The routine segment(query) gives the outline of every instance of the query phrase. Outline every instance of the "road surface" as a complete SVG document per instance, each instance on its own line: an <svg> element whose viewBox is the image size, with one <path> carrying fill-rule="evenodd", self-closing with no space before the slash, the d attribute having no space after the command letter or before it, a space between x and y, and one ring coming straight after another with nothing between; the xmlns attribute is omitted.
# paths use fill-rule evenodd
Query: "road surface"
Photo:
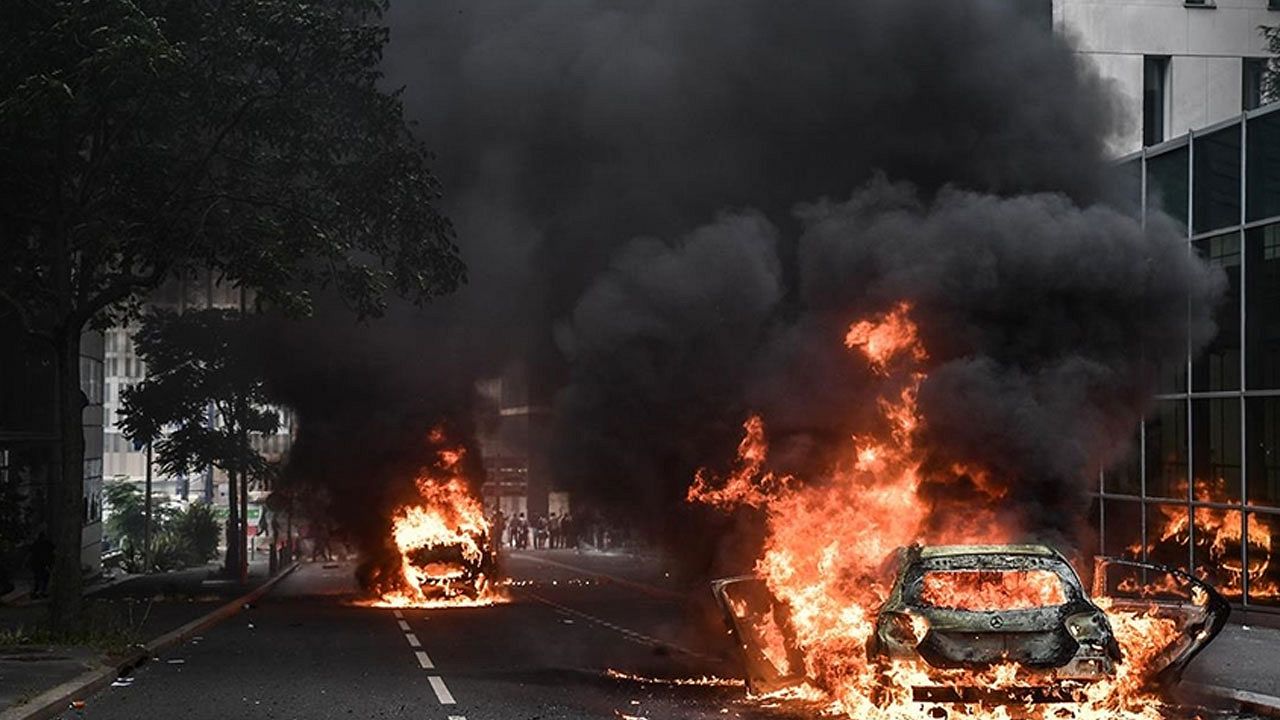
<svg viewBox="0 0 1280 720"><path fill-rule="evenodd" d="M511 602L486 607L397 610L356 605L352 565L308 563L283 581L258 604L144 666L61 717L91 720L269 718L304 720L386 718L441 720L664 720L818 718L814 706L752 702L734 679L739 669L707 591L677 592L659 563L626 557L524 552L505 556ZM669 680L708 677L724 681L714 685L672 684ZM1186 709L1171 717L1229 717Z"/></svg>
<svg viewBox="0 0 1280 720"><path fill-rule="evenodd" d="M664 588L654 568L627 558L526 553L506 557L512 602L488 607L396 610L353 605L352 565L308 563L277 586L259 605L226 621L199 638L149 662L129 678L86 700L85 707L62 716L96 720L266 718L420 718L481 720L611 718L705 718L781 716L746 703L741 686L687 686L612 677L610 670L649 679L711 676L732 678L736 670L722 643L687 619L686 600Z"/></svg>

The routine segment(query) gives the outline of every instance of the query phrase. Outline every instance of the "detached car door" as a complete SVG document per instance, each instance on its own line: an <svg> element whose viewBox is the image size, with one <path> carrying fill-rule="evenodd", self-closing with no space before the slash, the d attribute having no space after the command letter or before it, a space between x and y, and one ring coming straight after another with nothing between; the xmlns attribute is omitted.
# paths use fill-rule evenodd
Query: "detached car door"
<svg viewBox="0 0 1280 720"><path fill-rule="evenodd" d="M734 639L743 654L748 688L753 694L765 694L800 684L804 681L802 656L795 647L792 630L787 623L786 617L763 582L756 577L747 575L716 580L712 584L712 589Z"/></svg>
<svg viewBox="0 0 1280 720"><path fill-rule="evenodd" d="M1185 572L1170 567L1111 557L1096 557L1095 561L1092 594L1108 608L1172 619L1178 623L1179 634L1161 651L1150 665L1146 681L1157 686L1168 686L1179 681L1183 672L1192 659L1219 634L1230 616L1230 605L1222 595L1209 584Z"/></svg>

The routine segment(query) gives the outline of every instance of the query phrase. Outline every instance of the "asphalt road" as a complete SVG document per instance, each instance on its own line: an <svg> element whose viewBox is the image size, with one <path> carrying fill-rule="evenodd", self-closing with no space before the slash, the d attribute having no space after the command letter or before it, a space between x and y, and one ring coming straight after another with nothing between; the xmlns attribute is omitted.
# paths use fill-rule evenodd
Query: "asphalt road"
<svg viewBox="0 0 1280 720"><path fill-rule="evenodd" d="M278 585L261 603L209 631L206 635L144 665L131 677L87 700L82 710L65 712L64 718L118 719L151 718L306 718L423 718L483 720L609 718L669 718L778 717L787 715L746 702L741 686L688 686L610 676L610 670L655 680L711 675L732 678L735 671L712 615L704 623L686 599L662 586L663 577L655 565L629 559L560 554L507 557L506 569L513 581L511 602L488 607L398 611L353 605L352 566L308 564ZM565 562L615 577L611 581L569 566Z"/></svg>
<svg viewBox="0 0 1280 720"><path fill-rule="evenodd" d="M732 682L739 670L707 592L694 587L680 592L658 562L606 556L512 553L503 562L512 582L510 603L474 608L392 610L356 605L351 564L308 564L276 586L258 605L231 618L200 637L147 664L62 717L98 720L266 718L409 718L435 720L567 720L609 718L625 720L696 720L725 717L752 720L818 717L815 707L768 704L748 700L740 683L726 682L713 686L674 684L670 680L710 676ZM1227 718L1231 715L1185 708L1170 717Z"/></svg>

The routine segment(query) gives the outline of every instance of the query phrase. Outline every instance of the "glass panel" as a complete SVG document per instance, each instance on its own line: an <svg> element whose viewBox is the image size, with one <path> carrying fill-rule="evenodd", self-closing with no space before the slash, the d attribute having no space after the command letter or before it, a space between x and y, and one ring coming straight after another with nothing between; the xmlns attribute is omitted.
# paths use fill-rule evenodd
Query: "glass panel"
<svg viewBox="0 0 1280 720"><path fill-rule="evenodd" d="M1103 504L1104 518L1103 524L1105 531L1103 535L1101 551L1102 555L1140 559L1142 548L1142 505L1135 501L1106 499Z"/></svg>
<svg viewBox="0 0 1280 720"><path fill-rule="evenodd" d="M1247 496L1250 503L1280 506L1280 397L1246 398L1246 450L1248 463Z"/></svg>
<svg viewBox="0 0 1280 720"><path fill-rule="evenodd" d="M1188 148L1184 146L1148 158L1147 208L1149 213L1160 209L1186 226L1188 211L1187 201L1188 183Z"/></svg>
<svg viewBox="0 0 1280 720"><path fill-rule="evenodd" d="M1197 399L1192 401L1192 453L1196 499L1204 502L1239 503L1241 492L1241 453L1240 398L1221 399Z"/></svg>
<svg viewBox="0 0 1280 720"><path fill-rule="evenodd" d="M1103 473L1103 487L1105 492L1119 494L1140 495L1141 486L1140 481L1140 443L1139 438L1135 432L1123 457Z"/></svg>
<svg viewBox="0 0 1280 720"><path fill-rule="evenodd" d="M1146 492L1149 497L1185 499L1187 495L1187 422L1185 400L1159 400L1146 421L1145 434Z"/></svg>
<svg viewBox="0 0 1280 720"><path fill-rule="evenodd" d="M1242 596L1242 559L1240 539L1243 527L1241 511L1202 507L1194 509L1194 543L1195 575L1209 582L1228 599L1238 601Z"/></svg>
<svg viewBox="0 0 1280 720"><path fill-rule="evenodd" d="M1231 390L1240 388L1240 284L1241 280L1240 261L1240 235L1237 231L1197 241L1193 243L1199 255L1213 265L1223 268L1228 279L1229 289L1215 317L1217 331L1214 338L1201 354L1193 359L1192 370L1192 390L1197 391Z"/></svg>
<svg viewBox="0 0 1280 720"><path fill-rule="evenodd" d="M1142 158L1136 158L1122 164L1115 166L1112 178L1117 208L1124 212L1139 216L1141 210L1142 194L1141 180L1142 172Z"/></svg>
<svg viewBox="0 0 1280 720"><path fill-rule="evenodd" d="M1245 240L1246 264L1245 293L1246 331L1246 376L1248 389L1280 389L1280 224L1248 230Z"/></svg>
<svg viewBox="0 0 1280 720"><path fill-rule="evenodd" d="M1166 56L1145 56L1143 75L1143 146L1155 145L1165 139L1166 135L1168 101L1170 57Z"/></svg>
<svg viewBox="0 0 1280 720"><path fill-rule="evenodd" d="M1251 221L1280 215L1280 111L1247 120L1246 138L1247 192L1247 218Z"/></svg>
<svg viewBox="0 0 1280 720"><path fill-rule="evenodd" d="M1274 539L1277 531L1280 530L1280 519L1273 515L1258 513L1248 513L1247 518L1248 554L1246 559L1249 579L1249 602L1263 605L1280 606L1280 557L1276 557L1276 553L1280 551L1280 547Z"/></svg>
<svg viewBox="0 0 1280 720"><path fill-rule="evenodd" d="M1196 234L1224 227L1240 225L1240 125L1234 125L1194 139L1194 182L1193 197L1194 205L1193 222Z"/></svg>
<svg viewBox="0 0 1280 720"><path fill-rule="evenodd" d="M1153 504L1146 505L1146 538L1147 562L1183 569L1187 568L1189 557L1188 550L1190 510L1186 504Z"/></svg>

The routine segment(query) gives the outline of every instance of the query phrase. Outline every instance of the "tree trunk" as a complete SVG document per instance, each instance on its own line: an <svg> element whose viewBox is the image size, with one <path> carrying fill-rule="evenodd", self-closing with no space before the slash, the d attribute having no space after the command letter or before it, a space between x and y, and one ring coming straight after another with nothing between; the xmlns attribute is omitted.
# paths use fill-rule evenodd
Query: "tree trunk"
<svg viewBox="0 0 1280 720"><path fill-rule="evenodd" d="M228 470L228 514L226 526L226 541L225 572L228 578L234 578L239 577L240 554L240 540L237 536L240 525L239 518L238 485L237 475L234 470Z"/></svg>
<svg viewBox="0 0 1280 720"><path fill-rule="evenodd" d="M83 481L84 455L83 413L88 401L81 390L80 365L80 329L65 329L57 338L57 391L59 438L55 466L50 474L49 520L49 536L55 546L50 592L50 619L54 630L67 631L75 629L81 618L83 581L81 567L82 530L84 519Z"/></svg>
<svg viewBox="0 0 1280 720"><path fill-rule="evenodd" d="M247 473L242 468L241 477L240 502L240 509L241 531L239 535L242 551L239 571L240 583L245 584L248 580L248 571L249 553L247 499L248 491Z"/></svg>

